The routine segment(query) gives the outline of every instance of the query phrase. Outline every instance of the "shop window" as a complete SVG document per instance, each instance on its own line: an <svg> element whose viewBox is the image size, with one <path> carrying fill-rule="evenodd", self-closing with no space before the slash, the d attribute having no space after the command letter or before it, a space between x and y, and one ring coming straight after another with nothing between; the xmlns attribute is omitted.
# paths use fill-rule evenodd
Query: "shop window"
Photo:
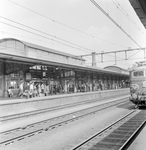
<svg viewBox="0 0 146 150"><path fill-rule="evenodd" d="M14 81L10 81L10 86L12 89L16 89L17 88L17 84L16 80L12 80Z"/></svg>
<svg viewBox="0 0 146 150"><path fill-rule="evenodd" d="M75 72L73 71L67 71L69 72L65 72L65 77L68 77L75 76Z"/></svg>
<svg viewBox="0 0 146 150"><path fill-rule="evenodd" d="M17 78L18 77L18 73L12 73L10 76L13 78Z"/></svg>

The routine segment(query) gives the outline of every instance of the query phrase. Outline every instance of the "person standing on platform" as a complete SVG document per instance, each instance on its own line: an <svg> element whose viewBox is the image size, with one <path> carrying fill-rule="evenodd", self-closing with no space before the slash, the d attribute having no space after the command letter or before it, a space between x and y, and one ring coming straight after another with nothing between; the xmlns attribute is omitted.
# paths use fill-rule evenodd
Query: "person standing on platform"
<svg viewBox="0 0 146 150"><path fill-rule="evenodd" d="M37 97L37 88L35 83L34 86L34 97Z"/></svg>
<svg viewBox="0 0 146 150"><path fill-rule="evenodd" d="M48 96L47 95L46 83L44 83L44 96Z"/></svg>
<svg viewBox="0 0 146 150"><path fill-rule="evenodd" d="M24 86L23 92L23 96L26 96L24 97L29 98L29 81L28 83L27 81L26 86Z"/></svg>
<svg viewBox="0 0 146 150"><path fill-rule="evenodd" d="M32 81L30 84L30 97L32 98L34 94L34 86Z"/></svg>
<svg viewBox="0 0 146 150"><path fill-rule="evenodd" d="M39 82L38 87L38 95L40 98L41 92L41 86Z"/></svg>
<svg viewBox="0 0 146 150"><path fill-rule="evenodd" d="M19 95L22 99L23 97L23 82L22 80L19 86Z"/></svg>
<svg viewBox="0 0 146 150"><path fill-rule="evenodd" d="M90 93L92 90L92 83L90 83Z"/></svg>
<svg viewBox="0 0 146 150"><path fill-rule="evenodd" d="M84 82L84 92L86 92L86 84Z"/></svg>
<svg viewBox="0 0 146 150"><path fill-rule="evenodd" d="M64 89L66 95L67 92L67 82L65 82L65 84Z"/></svg>
<svg viewBox="0 0 146 150"><path fill-rule="evenodd" d="M48 96L50 93L50 88L48 82L46 85L46 95Z"/></svg>
<svg viewBox="0 0 146 150"><path fill-rule="evenodd" d="M41 83L41 93L44 94L44 83Z"/></svg>
<svg viewBox="0 0 146 150"><path fill-rule="evenodd" d="M76 85L75 83L74 85L74 93L76 93L77 92Z"/></svg>
<svg viewBox="0 0 146 150"><path fill-rule="evenodd" d="M12 93L11 87L9 87L8 92L8 97L12 97L13 95L13 91Z"/></svg>
<svg viewBox="0 0 146 150"><path fill-rule="evenodd" d="M62 94L62 86L60 82L59 87L59 94Z"/></svg>

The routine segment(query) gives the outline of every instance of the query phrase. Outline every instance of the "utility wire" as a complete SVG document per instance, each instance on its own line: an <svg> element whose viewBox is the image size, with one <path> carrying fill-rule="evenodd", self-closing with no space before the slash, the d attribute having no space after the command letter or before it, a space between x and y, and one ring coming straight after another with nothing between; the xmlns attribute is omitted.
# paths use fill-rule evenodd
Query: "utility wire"
<svg viewBox="0 0 146 150"><path fill-rule="evenodd" d="M146 37L146 35L135 22L127 13L124 9L116 0L116 3L112 0L113 2L120 10L131 21L138 30L141 31L144 35ZM116 4L117 3L117 4Z"/></svg>
<svg viewBox="0 0 146 150"><path fill-rule="evenodd" d="M120 44L116 44L112 42L105 40L102 39L87 33L72 27L62 23L51 18L44 15L33 10L19 4L10 0L7 0L10 2L18 6L23 8L36 14L42 17L52 21L53 22L57 23L63 26L67 27L71 29L79 32L88 36L93 37L91 38L96 38L97 39L108 43L113 44L127 48L129 47L121 45Z"/></svg>
<svg viewBox="0 0 146 150"><path fill-rule="evenodd" d="M58 43L68 46L75 49L82 50L78 48L64 43L58 41L47 37L33 32L29 31L25 29L23 29L19 27L13 25L0 21L0 23L10 26L23 31L33 34L46 39L51 40ZM84 50L83 50L81 51L88 52Z"/></svg>
<svg viewBox="0 0 146 150"><path fill-rule="evenodd" d="M141 50L132 55L127 58L128 59L132 57L140 52L141 52Z"/></svg>
<svg viewBox="0 0 146 150"><path fill-rule="evenodd" d="M45 32L39 30L28 26L20 23L7 18L0 16L0 18L3 18L4 19L12 22L20 25L28 28L33 30L44 34L52 37L62 41L76 46L87 50L93 52L93 50L91 50L76 44L68 41L60 38L56 36L54 36Z"/></svg>
<svg viewBox="0 0 146 150"><path fill-rule="evenodd" d="M21 37L21 38L27 38L27 39L31 39L31 40L40 41L44 43L46 43L46 41L44 41L44 40L42 41L41 39L37 39L37 38L31 38L30 36L24 36L24 35L14 34L15 33L7 32L7 31L4 31L4 30L2 31L1 29L0 31L4 35L6 34L6 35L13 35L18 37ZM50 41L50 43L53 43ZM48 42L48 41L47 41Z"/></svg>
<svg viewBox="0 0 146 150"><path fill-rule="evenodd" d="M138 47L143 48L128 34L115 20L111 17L110 16L110 15L105 12L102 7L99 7L101 6L94 1L95 0L90 0L101 12L111 20L114 24L128 36L137 46L138 44Z"/></svg>
<svg viewBox="0 0 146 150"><path fill-rule="evenodd" d="M123 9L123 7L116 1L116 3L112 0L114 4L119 8L121 8L120 10L121 10L121 12L123 12L123 13L135 26L138 30L142 32L146 38L146 36L144 32L143 33L139 26L134 22L133 19L126 13L126 11ZM141 50L132 55L130 57L128 57L128 59L139 53L139 52L141 52ZM117 4L116 3L117 3Z"/></svg>
<svg viewBox="0 0 146 150"><path fill-rule="evenodd" d="M122 11L121 12L123 11L123 14L135 25L135 27L137 27L138 30L142 32L144 35L146 37L145 33L144 32L143 33L139 26L136 24L131 17L126 13L126 11L123 9L123 7L116 1L116 3L112 0L113 2L118 8L121 8ZM141 50L130 56L130 57L128 57L128 60L130 58L142 51ZM117 5L117 4L119 4ZM117 3L117 4L116 3ZM118 6L119 6L119 7Z"/></svg>

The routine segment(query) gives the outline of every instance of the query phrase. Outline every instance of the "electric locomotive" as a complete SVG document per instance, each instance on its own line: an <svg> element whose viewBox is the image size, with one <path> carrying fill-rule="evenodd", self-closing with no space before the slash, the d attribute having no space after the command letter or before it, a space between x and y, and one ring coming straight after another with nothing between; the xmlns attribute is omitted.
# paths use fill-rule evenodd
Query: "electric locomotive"
<svg viewBox="0 0 146 150"><path fill-rule="evenodd" d="M146 106L146 61L141 61L143 62L138 62L136 67L131 68L130 73L130 92L131 96L130 96L129 100L135 104L135 107L144 106Z"/></svg>

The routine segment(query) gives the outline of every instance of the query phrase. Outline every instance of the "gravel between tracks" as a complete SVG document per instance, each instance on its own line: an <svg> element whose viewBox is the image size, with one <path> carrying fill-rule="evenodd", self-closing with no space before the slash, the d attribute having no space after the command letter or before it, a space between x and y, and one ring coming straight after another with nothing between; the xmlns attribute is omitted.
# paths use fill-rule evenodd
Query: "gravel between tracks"
<svg viewBox="0 0 146 150"><path fill-rule="evenodd" d="M96 113L96 115L89 116L87 117L71 123L68 123L68 125L63 125L63 126L53 130L47 131L46 132L33 137L33 136L26 139L7 146L3 147L3 150L35 150L33 149L38 150L69 150L71 144L73 147L75 143L77 144L82 139L84 139L88 137L96 131L98 131L100 130L114 121L128 113L130 110L131 109L127 108L129 106L124 106L122 107L114 107L110 108L105 111L103 111Z"/></svg>

